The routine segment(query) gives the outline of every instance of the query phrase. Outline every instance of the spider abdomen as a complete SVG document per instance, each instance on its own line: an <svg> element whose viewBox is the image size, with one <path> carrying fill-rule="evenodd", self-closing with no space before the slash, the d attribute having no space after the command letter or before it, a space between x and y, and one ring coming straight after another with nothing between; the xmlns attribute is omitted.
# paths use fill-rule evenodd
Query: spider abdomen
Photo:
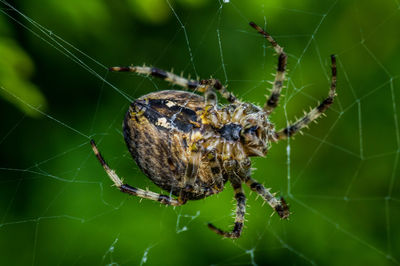
<svg viewBox="0 0 400 266"><path fill-rule="evenodd" d="M124 120L123 129L126 143L131 154L143 172L158 186L177 196L184 192L187 199L199 199L216 193L222 190L226 181L223 177L223 172L221 164L216 152L219 144L214 135L210 125L203 124L201 116L204 111L204 97L192 93L180 91L161 91L142 96L131 104Z"/></svg>

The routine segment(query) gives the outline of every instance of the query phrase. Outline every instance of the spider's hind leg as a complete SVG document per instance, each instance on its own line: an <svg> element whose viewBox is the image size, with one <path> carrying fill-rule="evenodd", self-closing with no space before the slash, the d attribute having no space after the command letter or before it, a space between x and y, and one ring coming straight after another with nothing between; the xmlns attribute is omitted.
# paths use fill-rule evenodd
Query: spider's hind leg
<svg viewBox="0 0 400 266"><path fill-rule="evenodd" d="M175 199L169 196L160 194L150 191L144 190L139 188L135 188L127 184L124 184L115 172L115 171L110 168L100 153L94 141L92 139L90 142L94 153L110 178L114 183L120 190L121 192L155 201L157 201L163 204L177 206L182 205L186 203L186 199L182 198Z"/></svg>
<svg viewBox="0 0 400 266"><path fill-rule="evenodd" d="M271 194L268 189L266 189L263 185L259 183L248 175L245 180L246 184L252 190L259 194L278 214L282 219L286 219L290 216L289 208L284 199L282 197L280 200L275 197L274 194Z"/></svg>
<svg viewBox="0 0 400 266"><path fill-rule="evenodd" d="M232 185L234 189L235 194L235 198L237 202L235 223L233 229L231 232L227 232L220 229L210 223L208 223L208 227L213 231L218 234L228 238L239 238L241 234L243 228L244 220L246 209L246 199L242 186L240 182L232 182Z"/></svg>
<svg viewBox="0 0 400 266"><path fill-rule="evenodd" d="M242 178L239 177L245 172L237 171L237 162L233 160L225 160L223 167L225 169L228 179L232 185L235 194L235 198L237 202L236 209L236 213L234 227L231 231L224 231L209 223L208 226L211 230L218 234L228 238L239 238L243 229L245 213L246 213L246 199L242 185Z"/></svg>

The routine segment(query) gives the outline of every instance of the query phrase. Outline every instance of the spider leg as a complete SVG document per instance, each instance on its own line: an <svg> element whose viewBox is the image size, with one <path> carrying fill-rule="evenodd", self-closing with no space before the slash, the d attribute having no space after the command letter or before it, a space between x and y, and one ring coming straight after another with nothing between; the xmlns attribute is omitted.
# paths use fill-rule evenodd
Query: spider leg
<svg viewBox="0 0 400 266"><path fill-rule="evenodd" d="M205 85L210 87L214 89L220 93L222 97L229 101L231 103L239 102L238 101L238 100L234 95L234 94L228 91L225 86L223 86L221 82L217 79L209 79L207 80L201 80L200 83L201 85Z"/></svg>
<svg viewBox="0 0 400 266"><path fill-rule="evenodd" d="M263 197L263 198L278 214L282 219L285 219L289 217L290 211L289 213L289 208L284 199L282 197L280 200L278 199L266 189L263 185L259 183L248 175L245 180L246 184L250 187L250 189L256 192Z"/></svg>
<svg viewBox="0 0 400 266"><path fill-rule="evenodd" d="M137 73L143 75L150 75L154 77L162 79L168 82L181 87L192 90L196 90L200 92L205 93L206 103L213 104L215 100L216 104L216 96L214 92L214 89L221 93L222 97L226 98L230 102L232 103L237 101L237 99L231 92L227 91L226 87L222 85L220 81L216 79L203 80L199 81L186 79L173 73L169 72L163 70L158 68L152 67L131 66L129 67L112 67L108 70L116 72L132 72Z"/></svg>
<svg viewBox="0 0 400 266"><path fill-rule="evenodd" d="M183 182L180 186L185 187L190 190L196 189L200 189L196 187L195 186L195 182L198 176L198 172L201 161L201 152L197 150L197 147L195 143L194 146L191 151L190 149L190 153L188 157L187 167L185 173L185 175L182 181Z"/></svg>
<svg viewBox="0 0 400 266"><path fill-rule="evenodd" d="M275 51L278 55L278 61L277 70L273 84L273 88L269 97L263 108L265 112L270 113L277 107L279 100L285 77L287 60L287 54L284 52L282 47L274 40L270 34L265 31L260 27L253 22L249 22L250 26L257 30L261 34L262 34L267 41L272 45Z"/></svg>
<svg viewBox="0 0 400 266"><path fill-rule="evenodd" d="M331 55L331 69L332 73L331 80L331 84L329 92L328 97L323 100L320 104L294 123L279 131L275 133L276 137L276 141L290 137L305 127L313 121L317 119L324 111L326 111L333 102L336 95L336 59L334 55Z"/></svg>
<svg viewBox="0 0 400 266"><path fill-rule="evenodd" d="M243 228L245 212L246 212L246 199L242 186L240 182L231 182L234 189L235 194L235 198L237 202L235 223L233 229L231 232L227 232L220 229L210 223L208 223L208 227L213 231L218 234L228 238L236 238L240 237Z"/></svg>
<svg viewBox="0 0 400 266"><path fill-rule="evenodd" d="M209 88L204 92L205 101L206 105L210 105L213 106L217 105L217 96L214 90L215 89Z"/></svg>
<svg viewBox="0 0 400 266"><path fill-rule="evenodd" d="M110 178L121 192L140 197L148 199L159 202L166 205L178 206L186 203L186 199L182 198L175 199L169 196L160 194L150 191L144 190L139 188L135 188L127 184L124 184L115 172L115 171L110 168L100 153L93 139L90 142L94 153Z"/></svg>
<svg viewBox="0 0 400 266"><path fill-rule="evenodd" d="M109 68L110 71L117 72L132 72L137 73L141 75L150 75L154 77L162 79L168 82L181 87L188 89L195 90L206 86L201 84L196 80L190 80L182 77L173 73L165 71L161 69L153 67L139 66L130 66L128 67L113 67Z"/></svg>

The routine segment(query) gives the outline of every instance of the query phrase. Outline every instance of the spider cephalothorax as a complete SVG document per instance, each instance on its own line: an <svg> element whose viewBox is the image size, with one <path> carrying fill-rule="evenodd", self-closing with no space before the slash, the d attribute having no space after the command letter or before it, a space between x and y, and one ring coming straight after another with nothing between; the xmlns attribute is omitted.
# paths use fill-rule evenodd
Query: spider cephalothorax
<svg viewBox="0 0 400 266"><path fill-rule="evenodd" d="M271 36L255 24L249 24L267 39L279 55L277 72L271 94L262 108L250 103L240 101L216 79L200 80L188 80L169 72L150 67L112 67L110 71L125 71L151 75L188 89L204 93L204 97L191 92L172 90L167 90L150 93L139 98L130 105L123 124L124 137L128 148L141 170L157 185L178 198L176 198L133 187L124 183L105 162L93 141L91 141L93 150L109 176L122 192L158 201L164 204L178 206L190 200L200 199L221 192L227 180L232 184L237 202L235 225L231 232L225 232L209 223L210 229L226 237L235 238L240 236L243 226L246 200L242 187L243 182L263 197L266 202L284 219L289 216L289 209L283 198L278 199L263 186L251 177L251 162L249 157L266 155L269 144L291 136L320 116L332 103L335 96L336 82L336 66L335 57L331 55L332 63L332 79L329 95L322 103L296 122L281 130L275 131L273 124L269 121L268 116L277 105L285 76L287 56ZM218 105L216 91L230 102L226 105Z"/></svg>

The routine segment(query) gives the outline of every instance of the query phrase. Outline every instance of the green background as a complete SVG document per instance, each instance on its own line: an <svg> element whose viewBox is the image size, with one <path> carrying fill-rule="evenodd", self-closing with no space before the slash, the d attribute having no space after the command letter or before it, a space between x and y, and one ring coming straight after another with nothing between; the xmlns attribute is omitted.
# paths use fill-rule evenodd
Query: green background
<svg viewBox="0 0 400 266"><path fill-rule="evenodd" d="M44 0L20 0L11 2L16 11L0 0L0 265L89 265L93 264L144 265L309 265L397 265L400 260L400 182L398 165L400 146L398 119L400 104L399 78L400 66L400 4L398 0L280 1L213 1L177 0L127 1L74 0L66 1ZM330 67L329 54L336 53L338 60L338 97L327 116L291 140L272 145L267 157L253 159L255 169L253 177L286 198L292 212L290 219L283 221L245 187L248 198L247 221L241 238L234 241L221 238L206 227L207 221L227 230L233 223L232 212L234 205L231 185L218 195L175 208L121 194L113 185L90 150L89 139L94 138L111 167L131 185L160 192L140 171L127 151L121 132L121 123L130 101L148 92L170 88L168 84L151 78L123 73L108 73L107 66L146 64L200 78L217 77L242 99L262 105L278 61L264 39L247 25L249 21L254 21L269 31L288 53L288 81L280 106L271 117L277 128L283 127L310 106L315 106L328 92Z"/></svg>

